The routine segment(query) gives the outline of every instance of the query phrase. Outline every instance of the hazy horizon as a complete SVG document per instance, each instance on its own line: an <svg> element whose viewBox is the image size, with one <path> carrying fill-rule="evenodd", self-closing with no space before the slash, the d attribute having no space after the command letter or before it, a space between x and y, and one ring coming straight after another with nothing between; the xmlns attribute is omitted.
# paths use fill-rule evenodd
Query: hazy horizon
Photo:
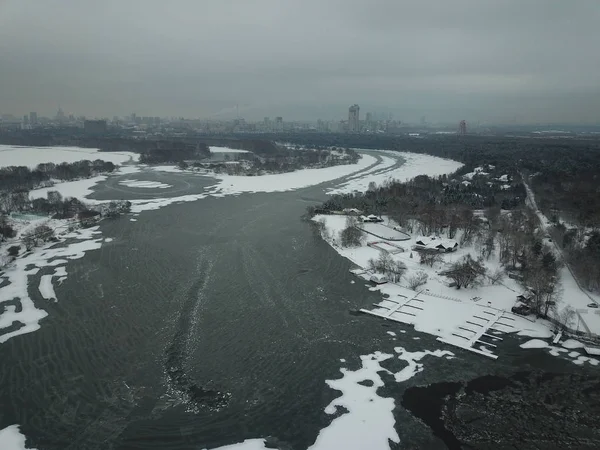
<svg viewBox="0 0 600 450"><path fill-rule="evenodd" d="M352 0L304 1L176 0L167 3L154 0L105 1L71 0L0 0L0 59L3 71L0 80L0 113L54 115L60 106L66 113L98 117L122 116L134 112L141 116L180 116L205 119L234 118L238 104L240 117L258 121L264 116L283 116L286 120L346 119L348 106L358 102L363 119L366 112L393 113L395 119L417 123L422 115L430 122L454 123L463 118L471 122L520 124L529 123L600 124L600 59L596 56L600 37L600 1L585 0L572 3L555 0L484 2L473 0L432 0L410 3L388 0L361 2Z"/></svg>

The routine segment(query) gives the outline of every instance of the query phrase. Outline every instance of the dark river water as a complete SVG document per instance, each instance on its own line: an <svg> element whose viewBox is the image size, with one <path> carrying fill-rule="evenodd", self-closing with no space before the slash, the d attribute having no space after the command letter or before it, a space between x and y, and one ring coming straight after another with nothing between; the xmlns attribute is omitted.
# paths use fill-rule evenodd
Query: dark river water
<svg viewBox="0 0 600 450"><path fill-rule="evenodd" d="M36 280L30 285L31 297L49 313L38 331L12 339L0 346L0 429L17 422L30 445L39 449L192 449L211 448L251 438L274 436L295 449L307 449L332 419L322 409L340 393L326 386L325 380L340 377L341 358L348 360L344 367L359 367L359 356L377 351L391 352L399 344L410 351L443 348L433 337L414 332L410 327L395 340L385 332L402 328L367 316L353 315L351 311L377 301L381 297L348 272L352 265L321 240L301 217L307 206L325 198L323 185L290 192L254 194L206 199L141 213L134 223L127 217L101 223L102 234L115 240L67 264L68 279L55 289L60 302L51 305L39 297ZM489 373L505 373L535 365L570 370L566 363L538 352L519 352L516 341L505 340L497 362L450 348L457 359L424 358L424 371L402 384L388 383L380 394L399 398L406 386L461 379ZM401 442L398 448L445 448L444 444L396 402L396 425ZM190 185L188 194L209 183L187 175L161 174L155 177L174 186ZM113 180L110 185L98 187L97 198L110 198ZM124 190L124 199L133 191Z"/></svg>

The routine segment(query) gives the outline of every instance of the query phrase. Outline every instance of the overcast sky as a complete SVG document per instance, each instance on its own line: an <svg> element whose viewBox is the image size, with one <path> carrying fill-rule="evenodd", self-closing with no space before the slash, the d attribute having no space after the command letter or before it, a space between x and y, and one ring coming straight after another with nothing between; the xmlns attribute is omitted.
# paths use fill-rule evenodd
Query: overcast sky
<svg viewBox="0 0 600 450"><path fill-rule="evenodd" d="M238 103L240 115L248 119L281 115L289 119L339 119L347 117L347 107L355 102L361 105L361 119L366 111L392 112L398 120L417 121L425 114L428 121L534 122L600 123L600 0L149 0L0 0L0 112L22 114L32 111L53 116L60 105L66 112L98 117L128 114L209 118L233 117Z"/></svg>

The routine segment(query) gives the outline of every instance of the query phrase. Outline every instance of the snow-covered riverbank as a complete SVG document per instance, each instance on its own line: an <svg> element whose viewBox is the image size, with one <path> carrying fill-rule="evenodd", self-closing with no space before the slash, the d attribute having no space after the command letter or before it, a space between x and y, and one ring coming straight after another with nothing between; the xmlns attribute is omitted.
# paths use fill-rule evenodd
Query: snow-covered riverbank
<svg viewBox="0 0 600 450"><path fill-rule="evenodd" d="M322 234L327 242L342 256L353 262L358 268L354 272L367 283L371 290L381 292L384 298L378 304L365 307L373 314L392 321L415 326L415 330L436 336L443 342L488 356L497 357L495 349L504 332L541 339L551 339L553 327L548 321L518 316L510 312L522 290L517 281L507 278L497 284L488 279L479 287L467 289L458 289L447 286L447 280L442 274L443 270L469 253L474 255L478 252L471 246L463 247L454 252L443 254L443 262L437 263L432 267L420 263L418 253L412 250L420 236L412 236L410 240L390 243L403 247L404 252L389 254L392 259L403 263L407 268L407 272L399 282L376 285L370 282L369 259L377 260L382 252L377 247L368 245L372 242L383 242L378 238L368 235L360 247L341 247L339 235L346 225L346 216L332 215L317 215L312 220L324 222L325 230ZM596 366L599 361L593 358L581 358L573 352L556 351L550 354L567 358L577 364L588 363ZM407 288L407 280L418 271L427 274L427 281L415 291ZM484 262L490 273L501 268L499 260L494 255ZM554 348L549 344L541 346L526 346L523 348ZM485 337L488 327L491 331Z"/></svg>

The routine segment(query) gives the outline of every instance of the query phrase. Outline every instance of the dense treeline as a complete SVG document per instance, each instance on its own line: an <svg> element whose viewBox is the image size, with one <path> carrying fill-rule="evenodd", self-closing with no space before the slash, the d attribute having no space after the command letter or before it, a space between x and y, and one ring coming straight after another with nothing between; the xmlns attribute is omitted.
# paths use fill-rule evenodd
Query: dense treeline
<svg viewBox="0 0 600 450"><path fill-rule="evenodd" d="M429 135L417 137L381 135L339 134L326 133L302 134L290 134L278 136L278 140L300 145L349 148L384 149L428 154L459 161L465 164L465 172L483 164L492 164L504 171L525 170L531 172L577 173L582 170L592 170L600 166L600 139L502 137L490 136L465 136Z"/></svg>
<svg viewBox="0 0 600 450"><path fill-rule="evenodd" d="M71 163L63 163L59 164L51 163L44 163L37 165L34 170L24 166L12 166L0 168L0 192L5 191L12 191L29 190L40 187L52 185L52 180L68 181L83 178L88 178L100 174L113 172L117 167L111 162L107 162L99 159L94 161L84 160Z"/></svg>
<svg viewBox="0 0 600 450"><path fill-rule="evenodd" d="M224 162L207 162L197 161L192 163L191 167L209 169L217 173L226 173L232 175L244 175L253 176L271 173L285 173L308 168L321 168L339 165L357 163L361 156L355 151L351 149L288 149L284 148L276 154L264 155L260 156L254 153L237 153L232 156L226 153ZM181 161L178 166L182 169L188 169L190 164Z"/></svg>
<svg viewBox="0 0 600 450"><path fill-rule="evenodd" d="M549 171L539 172L531 177L531 186L536 194L537 202L540 209L549 217L558 215L564 219L583 226L594 227L600 223L600 191L598 187L600 183L600 177L598 171L600 165L594 168L582 166L578 171Z"/></svg>
<svg viewBox="0 0 600 450"><path fill-rule="evenodd" d="M504 189L505 184L497 181L491 182L489 176L478 181L478 177L474 177L468 185L463 184L455 175L432 178L422 174L407 182L389 182L381 186L370 185L368 192L336 195L331 196L320 208L324 210L341 210L345 208L357 208L368 213L388 214L403 224L410 218L417 218L427 225L424 233L436 232L440 227L454 222L458 211L491 208L510 210L522 205L526 196L524 186L520 183L512 183L508 189Z"/></svg>
<svg viewBox="0 0 600 450"><path fill-rule="evenodd" d="M142 151L140 157L140 162L148 164L169 163L177 163L186 160L195 160L204 159L210 157L210 151L208 146L204 143L188 144L180 142L166 141L159 141L153 146Z"/></svg>

